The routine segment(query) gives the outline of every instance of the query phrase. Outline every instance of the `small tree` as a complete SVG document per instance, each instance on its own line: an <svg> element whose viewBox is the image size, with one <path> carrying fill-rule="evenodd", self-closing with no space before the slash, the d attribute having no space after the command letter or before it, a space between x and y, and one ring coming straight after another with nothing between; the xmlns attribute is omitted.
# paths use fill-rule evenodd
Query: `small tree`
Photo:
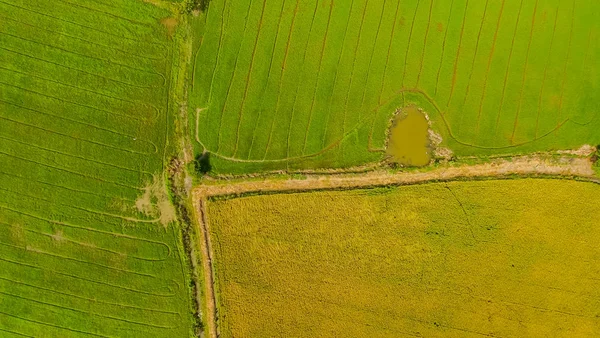
<svg viewBox="0 0 600 338"><path fill-rule="evenodd" d="M210 153L206 151L201 154L196 155L194 163L195 165L196 172L201 175L204 175L208 173L212 170L212 166L210 163Z"/></svg>

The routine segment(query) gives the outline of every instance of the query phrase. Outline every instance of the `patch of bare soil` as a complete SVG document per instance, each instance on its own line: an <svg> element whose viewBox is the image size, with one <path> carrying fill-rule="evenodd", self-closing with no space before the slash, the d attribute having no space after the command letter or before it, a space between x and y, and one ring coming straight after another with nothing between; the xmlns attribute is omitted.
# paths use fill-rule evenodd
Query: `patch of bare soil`
<svg viewBox="0 0 600 338"><path fill-rule="evenodd" d="M170 223L176 220L176 211L170 201L166 189L165 181L158 176L154 176L153 180L149 185L145 187L143 195L137 199L135 204L138 211L149 217L156 217L165 228Z"/></svg>
<svg viewBox="0 0 600 338"><path fill-rule="evenodd" d="M166 28L169 35L171 38L174 34L178 23L178 21L176 18L172 17L167 17L160 20L160 23Z"/></svg>

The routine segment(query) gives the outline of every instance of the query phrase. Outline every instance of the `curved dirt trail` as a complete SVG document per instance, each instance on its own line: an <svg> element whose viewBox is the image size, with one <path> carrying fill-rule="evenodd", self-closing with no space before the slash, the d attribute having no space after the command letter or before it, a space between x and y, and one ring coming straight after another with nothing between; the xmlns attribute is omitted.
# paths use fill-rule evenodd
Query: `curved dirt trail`
<svg viewBox="0 0 600 338"><path fill-rule="evenodd" d="M594 179L594 172L591 161L586 158L565 156L556 158L517 157L509 161L505 160L497 160L490 163L441 168L420 172L401 172L393 173L386 171L375 171L362 174L353 174L307 175L306 179L267 179L239 182L218 181L213 184L200 185L194 189L192 193L198 221L200 238L198 243L202 250L205 285L206 305L208 311L205 322L207 323L209 337L214 338L218 337L218 316L214 286L214 272L212 266L213 254L210 239L210 231L208 222L206 218L206 199L215 196L238 195L249 193L264 193L338 189L356 189L380 186L416 184L433 181L450 181L465 178L503 177L511 175L517 175L525 177L541 175L585 178L600 183Z"/></svg>

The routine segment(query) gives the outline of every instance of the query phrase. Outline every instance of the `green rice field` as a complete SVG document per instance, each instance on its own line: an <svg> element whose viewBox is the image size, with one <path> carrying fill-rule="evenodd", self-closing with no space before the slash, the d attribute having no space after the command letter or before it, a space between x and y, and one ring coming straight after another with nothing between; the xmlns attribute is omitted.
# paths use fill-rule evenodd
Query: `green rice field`
<svg viewBox="0 0 600 338"><path fill-rule="evenodd" d="M600 122L596 105L600 91L598 63L599 6L592 1L562 0L446 0L414 0L402 1L380 0L212 0L207 12L196 18L189 108L190 128L197 152L210 151L218 172L246 173L260 170L346 167L382 160L389 121L396 109L413 104L423 109L431 120L433 130L443 137L442 146L450 148L457 156L483 156L576 148L584 144L600 144Z"/></svg>
<svg viewBox="0 0 600 338"><path fill-rule="evenodd" d="M162 174L166 158L171 151L167 144L170 125L169 93L174 45L160 21L170 13L140 1L120 0L101 1L69 0L43 1L0 0L0 183L0 337L185 337L193 330L187 269L178 228L174 222L161 224L156 206L166 195Z"/></svg>

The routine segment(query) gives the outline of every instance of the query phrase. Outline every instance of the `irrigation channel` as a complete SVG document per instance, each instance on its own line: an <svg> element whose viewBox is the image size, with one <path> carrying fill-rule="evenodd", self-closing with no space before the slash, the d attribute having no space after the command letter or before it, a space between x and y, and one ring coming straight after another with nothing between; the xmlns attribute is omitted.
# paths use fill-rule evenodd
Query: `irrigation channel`
<svg viewBox="0 0 600 338"><path fill-rule="evenodd" d="M218 196L241 195L253 193L271 193L302 192L320 190L336 190L359 189L384 186L397 186L458 180L496 178L520 178L541 176L584 180L600 183L593 170L592 163L589 158L568 156L545 158L523 156L507 160L500 159L489 163L437 168L419 172L415 171L406 172L374 171L361 174L334 174L308 175L303 179L268 179L231 182L223 180L194 187L193 197L199 236L197 245L201 248L204 279L205 292L207 314L203 317L210 338L219 338L218 321L218 312L214 287L213 254L210 237L210 225L206 220L206 203L209 198Z"/></svg>

